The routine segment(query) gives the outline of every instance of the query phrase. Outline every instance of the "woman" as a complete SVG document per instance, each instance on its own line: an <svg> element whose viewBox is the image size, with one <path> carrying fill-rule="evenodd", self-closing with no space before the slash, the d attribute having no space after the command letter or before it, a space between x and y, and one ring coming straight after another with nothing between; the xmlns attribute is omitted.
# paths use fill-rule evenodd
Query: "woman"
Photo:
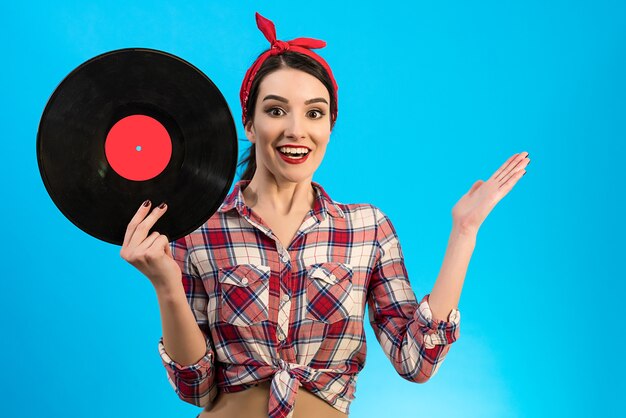
<svg viewBox="0 0 626 418"><path fill-rule="evenodd" d="M200 418L265 417L322 418L346 417L355 392L357 374L364 367L366 350L363 322L367 305L374 334L401 377L414 382L424 382L434 375L459 333L460 314L456 308L478 229L489 212L522 176L529 161L527 152L513 155L487 182L477 181L452 209L453 227L441 272L431 292L418 303L410 287L398 238L388 217L371 204L338 204L312 179L323 158L337 114L337 87L328 64L310 49L325 46L321 41L303 38L287 42L276 40L273 23L257 14L257 24L272 46L258 58L247 73L242 85L241 96L245 134L252 144L247 170L217 212L198 230L168 245L166 236L149 230L168 208L163 203L151 212L149 200L140 208L129 224L120 255L147 276L155 287L161 312L163 335L158 347L170 382L182 400L205 408Z"/></svg>

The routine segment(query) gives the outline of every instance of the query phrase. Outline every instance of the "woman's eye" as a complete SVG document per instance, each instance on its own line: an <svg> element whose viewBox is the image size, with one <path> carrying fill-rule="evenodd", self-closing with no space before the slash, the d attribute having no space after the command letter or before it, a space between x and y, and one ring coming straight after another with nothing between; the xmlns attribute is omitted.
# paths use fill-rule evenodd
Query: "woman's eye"
<svg viewBox="0 0 626 418"><path fill-rule="evenodd" d="M281 109L276 107L275 108L271 108L266 112L272 116L280 116L285 112Z"/></svg>
<svg viewBox="0 0 626 418"><path fill-rule="evenodd" d="M318 110L312 110L308 112L310 117L315 118L313 119L318 119L323 117L324 115L324 113Z"/></svg>

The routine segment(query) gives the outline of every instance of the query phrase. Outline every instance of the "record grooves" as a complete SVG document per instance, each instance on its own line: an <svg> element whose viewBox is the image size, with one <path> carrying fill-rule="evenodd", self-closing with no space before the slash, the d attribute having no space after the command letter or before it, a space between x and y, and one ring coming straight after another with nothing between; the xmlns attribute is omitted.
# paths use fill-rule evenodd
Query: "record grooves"
<svg viewBox="0 0 626 418"><path fill-rule="evenodd" d="M189 63L173 55L157 50L133 48L113 51L97 56L79 66L64 79L51 96L42 115L37 136L37 155L40 173L47 190L59 210L74 224L87 233L106 242L121 245L128 223L143 201L150 198L154 205L166 201L169 209L153 228L173 241L197 229L216 211L228 192L234 178L237 159L237 144L235 124L225 99L208 77Z"/></svg>

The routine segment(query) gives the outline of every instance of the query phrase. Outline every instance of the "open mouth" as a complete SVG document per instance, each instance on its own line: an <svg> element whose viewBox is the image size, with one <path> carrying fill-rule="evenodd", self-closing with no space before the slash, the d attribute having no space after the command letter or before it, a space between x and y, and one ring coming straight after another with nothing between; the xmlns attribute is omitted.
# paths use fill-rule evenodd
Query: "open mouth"
<svg viewBox="0 0 626 418"><path fill-rule="evenodd" d="M278 151L284 156L290 159L294 159L295 160L300 159L307 155L311 151L305 147L277 147Z"/></svg>

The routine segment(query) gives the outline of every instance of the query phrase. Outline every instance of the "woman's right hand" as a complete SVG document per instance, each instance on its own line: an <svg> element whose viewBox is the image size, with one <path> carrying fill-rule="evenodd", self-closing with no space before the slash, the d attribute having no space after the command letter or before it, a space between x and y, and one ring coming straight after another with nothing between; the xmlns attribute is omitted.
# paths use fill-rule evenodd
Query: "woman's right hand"
<svg viewBox="0 0 626 418"><path fill-rule="evenodd" d="M155 209L148 215L151 205L151 201L145 201L128 224L120 253L121 257L139 270L150 279L155 289L171 289L180 284L182 275L181 270L177 262L173 259L167 236L154 231L148 237L147 234L160 217L166 212L167 207L164 203Z"/></svg>

